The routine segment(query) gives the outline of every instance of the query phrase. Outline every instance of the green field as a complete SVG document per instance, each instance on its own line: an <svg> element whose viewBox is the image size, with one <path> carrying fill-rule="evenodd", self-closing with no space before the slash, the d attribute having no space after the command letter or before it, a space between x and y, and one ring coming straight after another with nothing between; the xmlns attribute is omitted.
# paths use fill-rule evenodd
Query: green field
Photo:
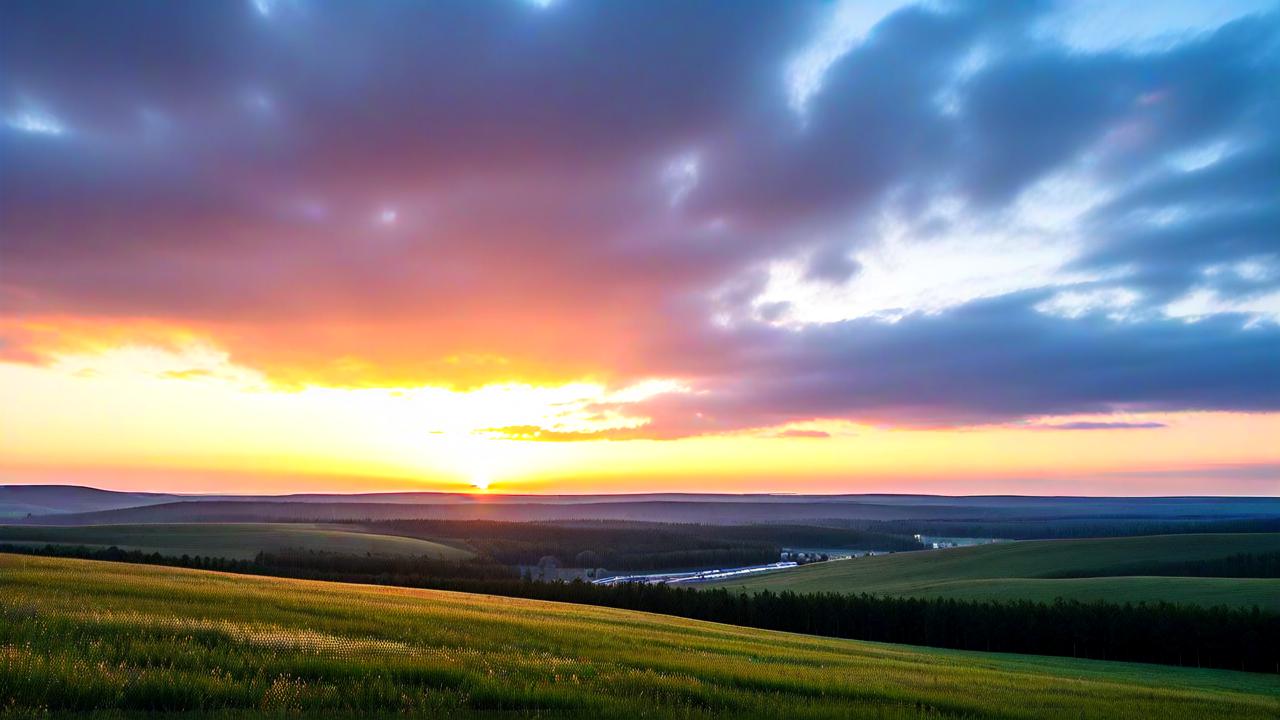
<svg viewBox="0 0 1280 720"><path fill-rule="evenodd" d="M446 559L463 559L471 556L468 551L425 540L395 536L364 533L313 524L262 523L208 524L171 524L102 525L69 527L25 526L0 526L0 543L34 545L57 544L102 547L116 546L125 549L179 556L185 554L250 560L260 551L274 551L291 548L363 555L423 555Z"/></svg>
<svg viewBox="0 0 1280 720"><path fill-rule="evenodd" d="M242 717L286 714L372 716L411 712L450 716L505 710L516 716L884 718L949 717L1050 718L1275 718L1280 711L1280 677L1271 675L927 649L794 635L612 609L444 592L231 575L192 570L0 554L0 716L57 715L106 710L121 715L173 710Z"/></svg>
<svg viewBox="0 0 1280 720"><path fill-rule="evenodd" d="M1009 599L1052 600L1058 597L1083 600L1104 599L1117 602L1162 601L1209 605L1254 606L1280 611L1280 579L1259 579L1156 577L1109 577L1056 579L1047 577L1058 573L1102 571L1141 562L1214 559L1240 553L1280 551L1280 533L1251 534L1195 534L1076 540L1025 541L858 558L814 564L722 583L727 589L811 592L831 591L919 597L953 597L959 599Z"/></svg>

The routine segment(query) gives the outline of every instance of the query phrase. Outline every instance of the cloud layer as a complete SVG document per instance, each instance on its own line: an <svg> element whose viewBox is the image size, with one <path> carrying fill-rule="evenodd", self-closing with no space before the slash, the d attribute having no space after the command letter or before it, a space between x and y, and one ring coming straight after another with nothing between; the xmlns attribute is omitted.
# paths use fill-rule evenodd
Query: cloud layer
<svg viewBox="0 0 1280 720"><path fill-rule="evenodd" d="M1041 2L903 5L826 51L842 10L827 3L534 3L330 4L280 1L194 5L15 2L0 8L0 354L30 363L98 343L202 338L281 384L472 387L500 381L565 382L589 378L622 388L646 378L676 378L686 390L593 409L650 421L600 433L532 426L496 430L522 439L670 438L834 419L911 426L961 425L1110 411L1280 411L1280 17L1272 7L1179 26L1180 3L1155 12L1177 32L1150 28L1151 7L1114 21L1159 42L1080 44L1068 9ZM792 67L805 56L825 58L798 81Z"/></svg>

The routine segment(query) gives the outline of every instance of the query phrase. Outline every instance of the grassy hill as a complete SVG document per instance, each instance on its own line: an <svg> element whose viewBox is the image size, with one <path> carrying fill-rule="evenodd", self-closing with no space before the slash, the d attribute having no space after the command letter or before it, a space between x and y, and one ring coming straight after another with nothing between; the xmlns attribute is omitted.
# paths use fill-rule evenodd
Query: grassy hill
<svg viewBox="0 0 1280 720"><path fill-rule="evenodd" d="M603 608L442 592L240 576L187 570L0 554L0 714L42 710L62 717L74 711L200 711L246 717L292 712L369 717L409 711L456 717L501 709L541 717L674 717L915 718L919 716L1029 718L1273 718L1280 709L1280 678L1269 675L1021 656L955 652L800 636Z"/></svg>
<svg viewBox="0 0 1280 720"><path fill-rule="evenodd" d="M243 559L251 559L260 551L296 548L354 554L407 555L426 555L446 559L461 559L471 556L467 551L422 539L356 532L311 524L240 523L236 524L155 524L78 526L74 527L0 526L0 543L39 545L50 544L83 545L94 547L116 546L124 549L175 555L185 554Z"/></svg>
<svg viewBox="0 0 1280 720"><path fill-rule="evenodd" d="M1195 534L1076 540L1029 541L878 556L815 564L723 583L731 589L857 592L891 595L995 599L1021 598L1047 601L1057 597L1135 602L1160 600L1211 605L1222 604L1280 609L1280 579L1256 579L1156 577L1051 578L1057 574L1112 570L1140 562L1215 559L1239 553L1280 551L1280 533L1249 534Z"/></svg>

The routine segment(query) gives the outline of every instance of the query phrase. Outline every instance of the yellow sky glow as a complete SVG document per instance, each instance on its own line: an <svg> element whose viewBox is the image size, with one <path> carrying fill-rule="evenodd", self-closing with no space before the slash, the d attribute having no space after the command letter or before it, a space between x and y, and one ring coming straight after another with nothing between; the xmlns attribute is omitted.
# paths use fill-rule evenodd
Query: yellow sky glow
<svg viewBox="0 0 1280 720"><path fill-rule="evenodd" d="M601 385L581 383L547 387L508 384L458 392L437 388L277 388L253 371L233 365L217 350L196 345L179 352L137 346L63 357L49 366L0 363L0 383L9 409L0 438L0 468L7 481L73 481L89 472L90 484L197 492L286 492L308 490L438 489L507 492L747 491L840 492L884 491L974 493L997 492L1088 492L1090 476L1136 472L1132 492L1176 492L1178 484L1164 475L1181 469L1276 462L1280 455L1267 438L1280 437L1280 416L1227 413L1142 414L1120 418L1132 422L1162 422L1168 428L1061 432L1002 426L938 430L887 429L841 422L811 422L801 427L830 433L828 438L777 438L777 429L677 440L542 442L501 439L484 432L487 427L528 424L579 430L626 421L592 416L589 406L604 399L627 403L680 385L662 379L609 395ZM1274 481L1256 480L1256 492L1275 492ZM1143 483L1144 472L1161 480Z"/></svg>

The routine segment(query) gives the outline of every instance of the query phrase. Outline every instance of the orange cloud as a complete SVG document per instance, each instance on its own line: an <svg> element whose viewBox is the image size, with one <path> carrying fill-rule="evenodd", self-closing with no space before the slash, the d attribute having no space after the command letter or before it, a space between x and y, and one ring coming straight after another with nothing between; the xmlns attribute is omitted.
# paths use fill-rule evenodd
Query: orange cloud
<svg viewBox="0 0 1280 720"><path fill-rule="evenodd" d="M596 334L601 342L587 347L573 341L567 326L563 335L552 328L553 321L539 325L559 342L539 342L532 334L513 329L503 340L485 338L482 330L436 326L426 323L329 323L318 321L261 325L237 324L206 324L138 318L93 318L61 316L0 319L0 361L47 366L64 357L94 355L125 346L141 346L176 352L192 346L214 347L227 353L234 363L262 373L274 385L290 389L306 386L353 387L415 387L429 385L464 390L487 385L513 382L550 385L585 379L603 378L614 374L604 360L606 339Z"/></svg>
<svg viewBox="0 0 1280 720"><path fill-rule="evenodd" d="M0 360L27 364L48 365L67 355L92 355L129 345L140 345L175 351L201 342L201 335L183 327L145 318L98 319L69 316L40 316L0 319Z"/></svg>

